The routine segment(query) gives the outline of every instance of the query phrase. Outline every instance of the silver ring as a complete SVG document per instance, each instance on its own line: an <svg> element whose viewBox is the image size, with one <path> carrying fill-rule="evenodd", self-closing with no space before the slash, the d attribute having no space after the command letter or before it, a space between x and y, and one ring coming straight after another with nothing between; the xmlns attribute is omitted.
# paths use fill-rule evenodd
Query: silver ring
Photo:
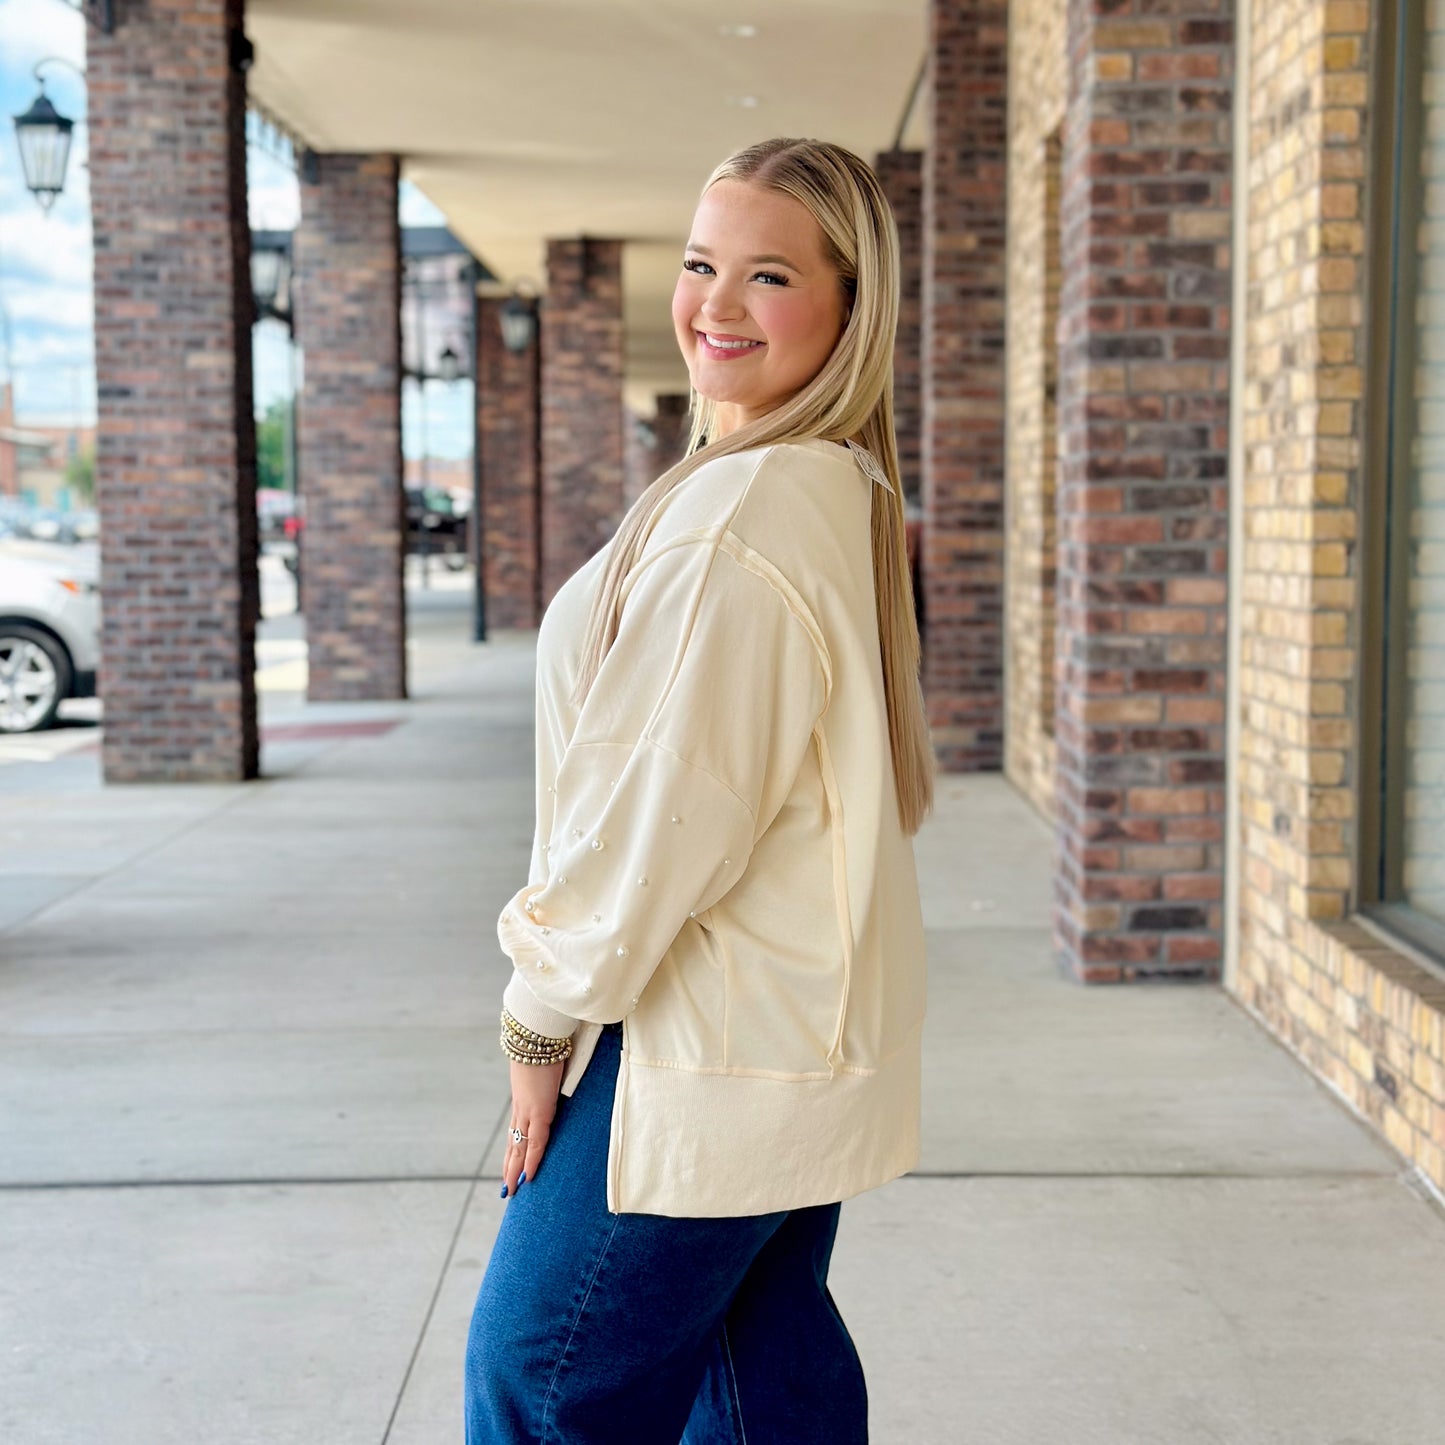
<svg viewBox="0 0 1445 1445"><path fill-rule="evenodd" d="M510 1131L510 1135L514 1143L520 1143L528 1138L518 1127L513 1127Z"/></svg>

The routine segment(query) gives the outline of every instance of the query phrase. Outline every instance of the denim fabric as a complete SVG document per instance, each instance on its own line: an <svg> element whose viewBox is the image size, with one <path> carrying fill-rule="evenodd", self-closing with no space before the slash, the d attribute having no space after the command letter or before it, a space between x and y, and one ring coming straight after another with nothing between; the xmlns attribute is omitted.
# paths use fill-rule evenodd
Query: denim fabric
<svg viewBox="0 0 1445 1445"><path fill-rule="evenodd" d="M687 1218L607 1211L605 1181L612 1102L621 1045L620 1025L605 1027L575 1093L561 1097L541 1169L508 1200L473 1312L466 1356L465 1417L467 1445L863 1445L867 1438L867 1398L861 1362L825 1282L841 1204L746 1216Z"/></svg>

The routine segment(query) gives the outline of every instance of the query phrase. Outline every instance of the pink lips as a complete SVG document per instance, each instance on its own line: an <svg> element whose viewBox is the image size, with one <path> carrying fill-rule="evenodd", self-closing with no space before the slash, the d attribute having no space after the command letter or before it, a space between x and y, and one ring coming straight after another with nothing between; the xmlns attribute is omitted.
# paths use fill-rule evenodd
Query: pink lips
<svg viewBox="0 0 1445 1445"><path fill-rule="evenodd" d="M749 341L754 343L748 347L728 348L713 346L706 333L698 331L699 342L705 355L719 359L732 359L753 354L766 344L751 338L729 336L719 333L720 340L737 341Z"/></svg>

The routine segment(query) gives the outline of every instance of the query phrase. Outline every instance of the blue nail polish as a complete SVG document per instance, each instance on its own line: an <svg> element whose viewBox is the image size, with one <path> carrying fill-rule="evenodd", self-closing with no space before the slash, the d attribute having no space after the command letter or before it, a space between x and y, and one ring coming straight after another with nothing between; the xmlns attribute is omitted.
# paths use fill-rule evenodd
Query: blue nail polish
<svg viewBox="0 0 1445 1445"><path fill-rule="evenodd" d="M501 1188L500 1195L501 1198L506 1198L508 1193L508 1188L504 1183Z"/></svg>
<svg viewBox="0 0 1445 1445"><path fill-rule="evenodd" d="M526 1175L525 1171L523 1171L520 1176L518 1180L518 1186L525 1182L527 1176Z"/></svg>

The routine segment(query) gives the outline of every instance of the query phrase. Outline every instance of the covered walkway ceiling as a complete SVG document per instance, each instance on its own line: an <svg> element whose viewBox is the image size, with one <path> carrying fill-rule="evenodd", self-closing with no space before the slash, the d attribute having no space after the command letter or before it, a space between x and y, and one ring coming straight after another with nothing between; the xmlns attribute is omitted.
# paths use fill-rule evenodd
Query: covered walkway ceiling
<svg viewBox="0 0 1445 1445"><path fill-rule="evenodd" d="M867 159L894 143L924 54L926 6L919 0L346 0L250 0L246 29L257 50L248 88L261 107L317 151L397 151L407 177L446 214L449 225L500 278L544 284L544 239L579 234L624 238L628 399L644 412L654 391L687 389L672 332L669 302L697 195L712 166L736 146L775 135L813 136L845 144ZM902 144L924 145L922 98L913 108Z"/></svg>

